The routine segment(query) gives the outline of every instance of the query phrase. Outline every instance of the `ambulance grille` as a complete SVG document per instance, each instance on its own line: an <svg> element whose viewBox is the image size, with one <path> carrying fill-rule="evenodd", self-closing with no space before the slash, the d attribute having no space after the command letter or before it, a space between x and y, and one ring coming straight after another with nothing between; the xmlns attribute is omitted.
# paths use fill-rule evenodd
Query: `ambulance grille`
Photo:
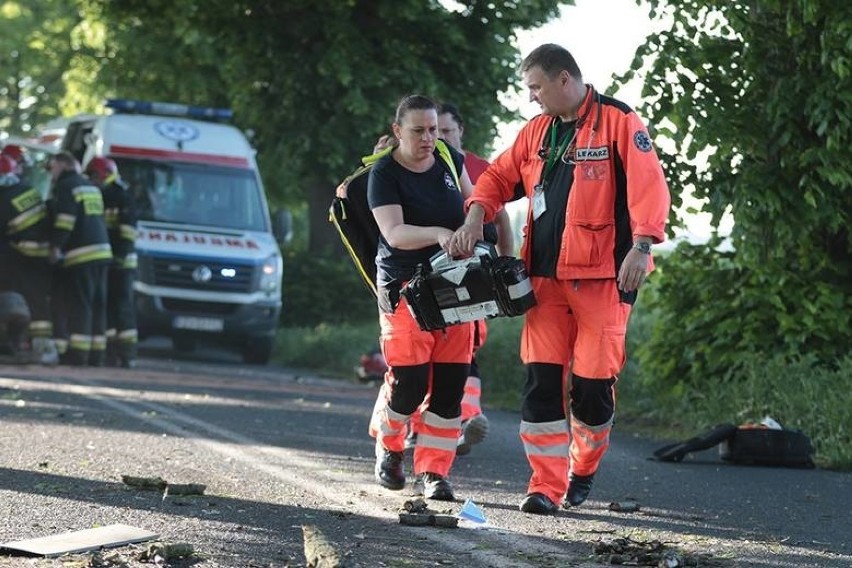
<svg viewBox="0 0 852 568"><path fill-rule="evenodd" d="M237 311L239 305L230 303L206 302L168 298L163 297L161 301L164 309L171 312L201 314L206 315L226 316L231 315Z"/></svg>
<svg viewBox="0 0 852 568"><path fill-rule="evenodd" d="M191 261L179 259L152 258L152 264L154 285L217 292L246 293L251 292L255 266L251 265L240 264L213 260L209 262Z"/></svg>

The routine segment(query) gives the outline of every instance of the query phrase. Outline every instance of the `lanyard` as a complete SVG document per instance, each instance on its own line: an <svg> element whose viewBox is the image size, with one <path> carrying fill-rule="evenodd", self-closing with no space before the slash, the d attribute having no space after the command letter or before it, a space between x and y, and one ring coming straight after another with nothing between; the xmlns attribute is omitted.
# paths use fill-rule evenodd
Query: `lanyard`
<svg viewBox="0 0 852 568"><path fill-rule="evenodd" d="M554 166L560 160L562 155L576 136L577 132L577 125L574 125L564 136L556 152L548 155L542 179L544 183L548 182ZM558 128L557 119L556 118L553 123L550 130L551 148L555 147Z"/></svg>

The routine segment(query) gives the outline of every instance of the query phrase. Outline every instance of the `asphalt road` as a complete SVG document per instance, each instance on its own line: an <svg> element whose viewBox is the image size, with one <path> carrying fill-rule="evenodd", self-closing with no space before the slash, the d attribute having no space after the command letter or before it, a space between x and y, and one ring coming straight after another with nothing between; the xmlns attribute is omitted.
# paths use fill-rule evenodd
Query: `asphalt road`
<svg viewBox="0 0 852 568"><path fill-rule="evenodd" d="M529 472L517 434L518 414L490 410L491 435L468 455L457 459L451 478L460 502L430 504L437 513L457 514L464 499L472 499L486 514L485 526L462 521L456 529L402 526L397 515L411 491L388 492L373 481L374 449L365 427L376 392L373 387L278 368L242 366L234 354L212 351L175 359L167 348L147 347L137 370L0 367L0 543L120 523L159 533L163 542L192 544L193 554L168 565L228 568L306 566L303 527L315 527L349 566L418 567L422 566L511 567L600 566L663 548L679 551L682 565L773 567L852 567L852 474L828 471L734 466L720 462L715 451L702 452L677 465L647 459L665 440L646 440L617 427L590 499L584 506L548 518L524 514L516 509L524 493ZM149 567L138 558L146 544L121 546L98 557L86 554L54 559L26 558L0 549L0 567ZM174 496L122 484L122 475L160 477L172 484L205 483L203 496ZM610 502L637 501L637 512L611 512ZM594 550L622 545L620 559ZM695 433L672 432L672 439L683 439Z"/></svg>

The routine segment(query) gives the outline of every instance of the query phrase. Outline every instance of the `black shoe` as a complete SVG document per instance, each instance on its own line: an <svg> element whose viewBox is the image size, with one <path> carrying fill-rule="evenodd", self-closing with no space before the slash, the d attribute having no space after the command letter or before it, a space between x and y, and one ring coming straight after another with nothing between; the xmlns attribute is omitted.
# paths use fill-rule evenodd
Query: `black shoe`
<svg viewBox="0 0 852 568"><path fill-rule="evenodd" d="M403 461L404 457L403 452L395 452L379 447L377 441L377 459L375 469L375 476L380 485L391 490L402 490L405 485L405 477L403 465Z"/></svg>
<svg viewBox="0 0 852 568"><path fill-rule="evenodd" d="M557 505L546 496L540 493L529 493L521 503L519 508L523 512L541 515L548 515L556 513L558 509Z"/></svg>
<svg viewBox="0 0 852 568"><path fill-rule="evenodd" d="M427 472L418 477L416 484L416 488L425 498L442 501L455 501L455 497L450 483L442 476L438 474Z"/></svg>
<svg viewBox="0 0 852 568"><path fill-rule="evenodd" d="M573 506L575 507L581 505L588 497L591 490L594 474L584 476L571 474L569 476L569 485L563 505L565 507Z"/></svg>

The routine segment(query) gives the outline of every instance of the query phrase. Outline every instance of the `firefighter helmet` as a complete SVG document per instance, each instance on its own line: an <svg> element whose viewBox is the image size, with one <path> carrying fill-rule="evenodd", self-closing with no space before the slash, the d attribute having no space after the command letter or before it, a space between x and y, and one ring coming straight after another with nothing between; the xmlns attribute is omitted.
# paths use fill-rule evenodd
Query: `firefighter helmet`
<svg viewBox="0 0 852 568"><path fill-rule="evenodd" d="M18 180L17 174L18 164L11 156L0 154L0 185L4 186L16 184Z"/></svg>
<svg viewBox="0 0 852 568"><path fill-rule="evenodd" d="M24 154L23 149L19 146L15 144L9 144L4 146L0 152L1 155L10 157L18 163L22 163L25 157Z"/></svg>
<svg viewBox="0 0 852 568"><path fill-rule="evenodd" d="M85 173L91 180L97 183L103 183L109 176L118 174L118 169L116 163L111 159L103 157L94 157L89 162L86 167Z"/></svg>

